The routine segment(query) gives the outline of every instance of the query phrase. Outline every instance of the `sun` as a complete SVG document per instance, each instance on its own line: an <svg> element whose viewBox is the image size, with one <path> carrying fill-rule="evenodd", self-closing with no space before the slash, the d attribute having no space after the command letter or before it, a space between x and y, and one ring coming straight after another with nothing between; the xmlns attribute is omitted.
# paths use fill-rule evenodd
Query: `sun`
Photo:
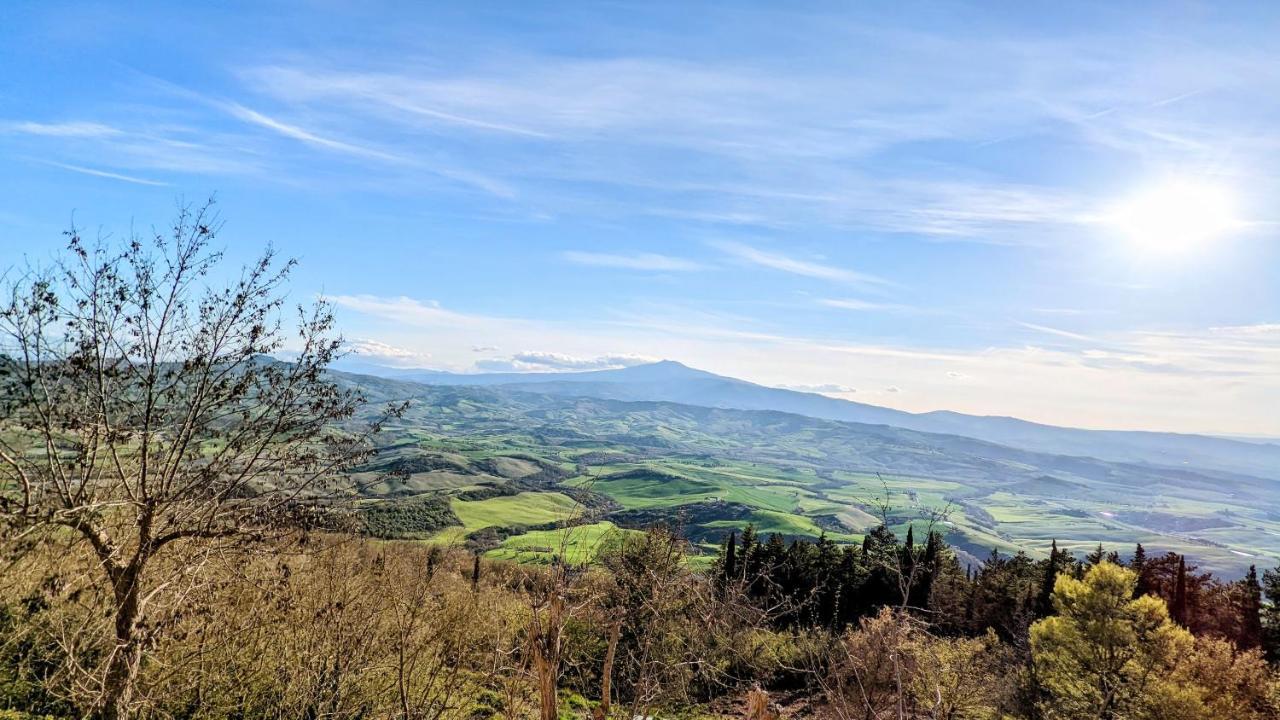
<svg viewBox="0 0 1280 720"><path fill-rule="evenodd" d="M1230 233L1242 225L1236 214L1235 202L1231 192L1223 186L1185 179L1172 179L1152 186L1120 202L1107 217L1107 222L1144 252L1155 254L1181 254L1196 250Z"/></svg>

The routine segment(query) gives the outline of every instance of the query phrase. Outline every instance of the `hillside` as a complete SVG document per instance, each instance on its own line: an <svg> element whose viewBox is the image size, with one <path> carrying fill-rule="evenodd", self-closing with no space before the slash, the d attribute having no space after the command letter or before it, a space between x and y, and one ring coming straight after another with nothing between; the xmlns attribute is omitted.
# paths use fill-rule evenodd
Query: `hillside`
<svg viewBox="0 0 1280 720"><path fill-rule="evenodd" d="M451 541L473 540L499 554L513 547L522 534L577 522L607 522L626 528L675 519L696 540L709 543L746 522L793 537L828 536L854 542L876 521L876 504L888 491L894 525L928 510L948 510L948 541L974 556L1023 549L1039 555L1052 540L1081 554L1099 542L1118 548L1139 541L1154 549L1184 552L1211 568L1234 575L1251 563L1270 564L1280 552L1280 515L1269 509L1280 491L1277 481L1231 473L1152 466L1030 451L969 438L885 426L819 419L791 413L720 408L665 402L631 401L530 392L527 386L444 386L340 374L344 382L360 386L377 402L409 397L414 402L405 417L382 436L383 452L358 474L372 497L446 496L461 523L440 535ZM548 502L527 493L555 494Z"/></svg>
<svg viewBox="0 0 1280 720"><path fill-rule="evenodd" d="M1244 474L1280 480L1280 444L1162 432L1089 430L1051 426L1008 417L974 416L944 410L918 414L799 391L767 387L694 369L670 360L616 370L570 373L521 373L465 374L370 367L366 370L388 377L445 386L500 386L544 394L591 397L633 401L666 401L721 408L782 411L823 419L886 425L923 432L959 435L1037 452L1088 457L1123 463L1139 463Z"/></svg>

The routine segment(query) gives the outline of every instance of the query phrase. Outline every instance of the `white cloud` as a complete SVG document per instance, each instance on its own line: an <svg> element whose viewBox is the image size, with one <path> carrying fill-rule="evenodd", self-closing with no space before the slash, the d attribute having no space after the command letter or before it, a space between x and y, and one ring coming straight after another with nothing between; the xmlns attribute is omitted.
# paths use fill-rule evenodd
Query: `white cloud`
<svg viewBox="0 0 1280 720"><path fill-rule="evenodd" d="M1084 342L1097 342L1097 340L1089 336L1057 328L1032 323L1022 322L1017 322L1019 326L1042 333L1068 339Z"/></svg>
<svg viewBox="0 0 1280 720"><path fill-rule="evenodd" d="M740 243L729 241L716 241L711 244L731 256L747 263L776 270L787 273L836 282L854 284L893 285L890 281L871 274L862 273L828 264L794 258L783 254L762 250Z"/></svg>
<svg viewBox="0 0 1280 720"><path fill-rule="evenodd" d="M283 122L236 103L226 103L222 106L233 116L243 121L272 130L280 134L314 146L352 155L395 163L399 163L404 161L401 157L379 150L361 146L321 136L300 127Z"/></svg>
<svg viewBox="0 0 1280 720"><path fill-rule="evenodd" d="M357 356L363 359L380 361L389 365L408 367L420 366L431 358L430 354L407 349L372 339L353 339L346 342L346 348Z"/></svg>
<svg viewBox="0 0 1280 720"><path fill-rule="evenodd" d="M857 392L855 388L838 384L827 383L825 384L803 385L782 385L776 386L782 389L792 390L800 392L824 394L853 394Z"/></svg>
<svg viewBox="0 0 1280 720"><path fill-rule="evenodd" d="M147 186L169 186L169 183L158 181L112 172L52 161L44 161L46 164L82 174Z"/></svg>
<svg viewBox="0 0 1280 720"><path fill-rule="evenodd" d="M767 385L836 385L852 387L886 405L914 412L946 409L984 415L1006 415L1060 425L1234 434L1280 434L1280 327L1273 323L1156 332L1146 331L1113 332L1056 345L1025 344L968 349L818 339L735 316L680 307L606 320L563 322L467 314L407 297L337 296L343 324L353 333L399 346L432 348L434 366L461 371L476 369L475 346L555 347L556 353L521 353L487 369L543 370L614 366L658 355L707 370ZM600 360L602 347L611 348L613 359ZM887 388L910 388L910 392L889 392Z"/></svg>
<svg viewBox="0 0 1280 720"><path fill-rule="evenodd" d="M437 301L421 301L404 296L390 298L363 294L365 295L335 295L327 298L337 306L349 309L359 313L378 317L404 325L420 327L448 327L471 326L486 322L489 318L464 314L443 309Z"/></svg>
<svg viewBox="0 0 1280 720"><path fill-rule="evenodd" d="M245 122L271 130L279 134L313 146L356 157L399 166L408 166L444 177L479 189L502 198L513 198L515 193L511 186L473 171L444 168L437 165L425 163L420 155L393 153L372 147L323 136L299 126L282 121L236 103L219 103L227 112Z"/></svg>
<svg viewBox="0 0 1280 720"><path fill-rule="evenodd" d="M823 298L816 301L821 305L839 309L863 312L917 312L916 308L899 304L874 302L851 298Z"/></svg>
<svg viewBox="0 0 1280 720"><path fill-rule="evenodd" d="M496 346L492 346L478 345L471 348L472 352L479 353L484 353L495 352L500 349Z"/></svg>
<svg viewBox="0 0 1280 720"><path fill-rule="evenodd" d="M21 122L0 125L0 129L26 134L62 138L100 138L117 136L123 133L118 129L101 123L80 121L55 123Z"/></svg>
<svg viewBox="0 0 1280 720"><path fill-rule="evenodd" d="M622 354L582 357L552 352L526 351L505 359L488 359L475 362L476 368L488 371L517 372L561 372L617 369L656 362L655 358L638 355Z"/></svg>
<svg viewBox="0 0 1280 720"><path fill-rule="evenodd" d="M702 265L690 260L661 254L649 253L615 254L580 251L566 251L561 255L568 261L576 264L594 266L647 271L676 272L689 272L705 269Z"/></svg>

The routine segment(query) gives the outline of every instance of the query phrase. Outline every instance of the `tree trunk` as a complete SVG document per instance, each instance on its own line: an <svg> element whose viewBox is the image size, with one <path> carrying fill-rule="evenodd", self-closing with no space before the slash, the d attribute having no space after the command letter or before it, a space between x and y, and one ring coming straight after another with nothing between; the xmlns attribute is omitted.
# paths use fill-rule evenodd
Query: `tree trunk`
<svg viewBox="0 0 1280 720"><path fill-rule="evenodd" d="M611 703L611 694L612 676L614 667L616 651L619 640L622 625L622 621L619 617L611 626L601 677L601 697L600 704L595 708L594 716L596 720L606 720L609 715Z"/></svg>
<svg viewBox="0 0 1280 720"><path fill-rule="evenodd" d="M537 677L540 703L540 720L558 720L558 687L561 635L563 629L564 599L558 590L552 590L545 615L539 624L537 637L534 638L534 670Z"/></svg>
<svg viewBox="0 0 1280 720"><path fill-rule="evenodd" d="M115 624L115 647L110 658L104 682L99 715L105 720L122 720L130 716L129 711L141 662L143 648L137 625L140 612L140 589L137 581L140 574L141 564L120 571L114 583L114 592L116 603Z"/></svg>

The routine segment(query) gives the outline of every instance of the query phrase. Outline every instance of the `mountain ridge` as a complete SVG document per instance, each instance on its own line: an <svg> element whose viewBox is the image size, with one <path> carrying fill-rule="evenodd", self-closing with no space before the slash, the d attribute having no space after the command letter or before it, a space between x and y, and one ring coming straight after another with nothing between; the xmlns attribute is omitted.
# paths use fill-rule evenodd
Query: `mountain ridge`
<svg viewBox="0 0 1280 720"><path fill-rule="evenodd" d="M1033 451L1177 468L1200 468L1280 480L1280 444L1244 441L1206 435L1138 430L1097 430L1058 426L1011 417L971 415L948 410L915 413L802 391L771 387L698 369L670 360L616 369L567 372L470 374L420 369L402 369L365 365L358 372L431 385L505 386L545 394L639 401L662 401L745 410L777 410L823 419L892 426L915 431L961 436Z"/></svg>

